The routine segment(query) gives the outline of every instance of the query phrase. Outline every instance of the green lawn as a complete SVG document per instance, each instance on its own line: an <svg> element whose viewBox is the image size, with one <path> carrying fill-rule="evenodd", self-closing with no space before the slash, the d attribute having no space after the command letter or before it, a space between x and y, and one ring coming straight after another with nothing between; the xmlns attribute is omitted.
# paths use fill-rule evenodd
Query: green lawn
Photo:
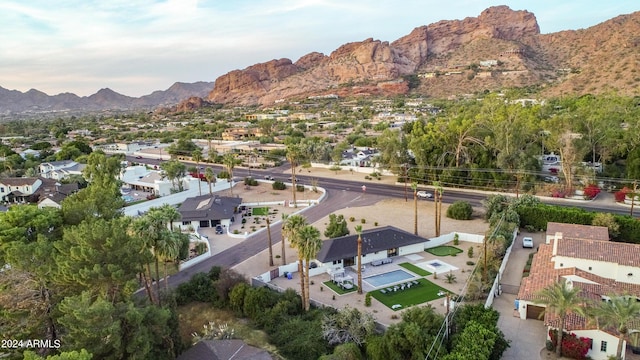
<svg viewBox="0 0 640 360"><path fill-rule="evenodd" d="M407 262L403 263L400 263L399 266L403 267L408 270L420 276L427 276L432 275L432 273L417 266Z"/></svg>
<svg viewBox="0 0 640 360"><path fill-rule="evenodd" d="M434 255L439 256L443 256L456 255L463 252L464 251L460 249L453 246L437 246L437 247L426 249L426 251Z"/></svg>
<svg viewBox="0 0 640 360"><path fill-rule="evenodd" d="M267 207L256 207L252 208L252 215L255 216L264 216L268 215L269 208Z"/></svg>
<svg viewBox="0 0 640 360"><path fill-rule="evenodd" d="M443 297L436 294L441 291L447 291L447 290L436 285L425 279L418 279L419 285L414 285L410 288L393 292L381 293L380 290L371 291L371 296L390 308L396 304L402 305L402 307L394 310L401 310L408 307L431 301Z"/></svg>
<svg viewBox="0 0 640 360"><path fill-rule="evenodd" d="M348 290L343 289L336 284L331 281L327 281L323 283L323 284L335 292L339 295L347 294L348 293L355 292L357 289L357 285L355 285L355 283L353 288Z"/></svg>

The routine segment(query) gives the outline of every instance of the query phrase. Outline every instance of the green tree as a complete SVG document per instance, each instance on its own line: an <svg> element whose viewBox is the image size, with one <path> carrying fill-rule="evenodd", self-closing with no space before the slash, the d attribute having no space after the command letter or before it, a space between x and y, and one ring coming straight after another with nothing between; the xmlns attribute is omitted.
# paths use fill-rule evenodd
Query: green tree
<svg viewBox="0 0 640 360"><path fill-rule="evenodd" d="M216 176L212 168L208 167L205 170L205 174L204 176L208 184L209 188L210 195L212 195L212 182L215 186L216 180Z"/></svg>
<svg viewBox="0 0 640 360"><path fill-rule="evenodd" d="M329 223L326 228L324 232L325 237L330 239L339 237L347 235L350 233L347 223L343 215L329 214Z"/></svg>
<svg viewBox="0 0 640 360"><path fill-rule="evenodd" d="M301 253L305 261L304 264L304 290L305 294L304 299L304 307L305 311L309 311L310 305L310 277L309 273L310 267L310 260L315 257L320 250L322 245L322 241L320 238L320 231L311 225L306 225L299 230L299 240L296 244L299 253Z"/></svg>
<svg viewBox="0 0 640 360"><path fill-rule="evenodd" d="M68 295L77 294L84 291L88 291L95 296L100 296L113 302L121 301L128 298L138 287L137 275L142 271L143 264L150 259L149 254L143 252L144 247L142 243L128 235L129 218L123 218L109 220L101 219L85 221L78 225L65 229L62 240L56 243L57 255L55 259L58 271L55 281L65 289L64 293Z"/></svg>
<svg viewBox="0 0 640 360"><path fill-rule="evenodd" d="M287 145L286 157L290 164L291 168L292 191L294 208L297 208L296 191L297 193L296 184L297 181L296 176L296 168L299 164L299 162L303 159L303 155L301 150L299 146L295 144Z"/></svg>
<svg viewBox="0 0 640 360"><path fill-rule="evenodd" d="M295 214L287 217L283 224L283 226L289 239L290 246L297 248L298 258L298 271L300 276L301 296L303 309L306 303L305 284L304 277L305 279L304 265L303 261L304 259L304 255L301 250L300 243L302 242L301 231L304 227L308 225L306 218L300 215Z"/></svg>
<svg viewBox="0 0 640 360"><path fill-rule="evenodd" d="M562 335L564 331L566 316L570 313L574 312L579 314L583 314L583 305L585 300L579 296L580 288L568 285L566 281L562 281L553 284L543 289L538 293L539 297L535 302L546 306L545 312L551 312L559 317L559 321L556 355L560 358L562 351Z"/></svg>
<svg viewBox="0 0 640 360"><path fill-rule="evenodd" d="M183 191L183 187L181 179L185 176L186 172L186 166L179 161L174 159L161 163L160 166L163 172L163 175L169 179L172 183L173 190L174 189L178 188L179 191Z"/></svg>
<svg viewBox="0 0 640 360"><path fill-rule="evenodd" d="M597 302L591 310L590 313L596 320L600 329L614 329L618 334L619 341L616 354L618 359L622 359L623 343L628 337L630 331L640 318L640 304L634 296L628 296L610 295L608 300Z"/></svg>
<svg viewBox="0 0 640 360"><path fill-rule="evenodd" d="M229 177L228 179L230 186L230 191L232 197L233 195L233 170L237 164L237 160L234 154L232 153L226 153L223 158L223 163L229 173Z"/></svg>
<svg viewBox="0 0 640 360"><path fill-rule="evenodd" d="M456 340L452 352L441 359L446 360L464 360L468 359L489 360L490 358L491 352L496 340L496 335L494 332L475 321L471 320L465 327L464 330Z"/></svg>
<svg viewBox="0 0 640 360"><path fill-rule="evenodd" d="M23 360L38 360L42 359L51 360L91 360L94 356L88 352L84 348L79 351L73 351L63 352L57 355L50 355L45 358L45 357L38 356L35 352L29 350L24 352L23 355L24 356Z"/></svg>
<svg viewBox="0 0 640 360"><path fill-rule="evenodd" d="M607 227L610 238L616 238L620 233L620 224L618 224L613 214L609 213L596 213L592 221L592 225L596 226L600 226Z"/></svg>

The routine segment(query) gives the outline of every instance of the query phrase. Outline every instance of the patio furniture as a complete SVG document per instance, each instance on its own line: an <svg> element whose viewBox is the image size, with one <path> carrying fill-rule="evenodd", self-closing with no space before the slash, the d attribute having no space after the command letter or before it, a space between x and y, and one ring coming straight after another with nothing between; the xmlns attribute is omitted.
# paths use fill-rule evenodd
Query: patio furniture
<svg viewBox="0 0 640 360"><path fill-rule="evenodd" d="M415 285L419 285L419 282L415 280L414 280L411 282Z"/></svg>
<svg viewBox="0 0 640 360"><path fill-rule="evenodd" d="M400 290L404 290L405 288L405 284L404 283L400 285Z"/></svg>
<svg viewBox="0 0 640 360"><path fill-rule="evenodd" d="M390 307L394 310L401 308L403 306L400 304L395 304Z"/></svg>
<svg viewBox="0 0 640 360"><path fill-rule="evenodd" d="M392 288L388 287L384 289L388 292L392 292L394 290Z"/></svg>
<svg viewBox="0 0 640 360"><path fill-rule="evenodd" d="M398 290L400 288L398 286L394 286L393 289L394 292Z"/></svg>
<svg viewBox="0 0 640 360"><path fill-rule="evenodd" d="M384 289L380 289L380 291L382 294L386 294L387 293Z"/></svg>

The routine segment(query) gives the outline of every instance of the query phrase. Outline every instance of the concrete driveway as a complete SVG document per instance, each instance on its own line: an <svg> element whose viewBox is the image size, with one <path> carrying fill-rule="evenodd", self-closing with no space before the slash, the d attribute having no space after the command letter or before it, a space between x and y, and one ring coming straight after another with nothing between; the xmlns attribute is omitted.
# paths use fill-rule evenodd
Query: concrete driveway
<svg viewBox="0 0 640 360"><path fill-rule="evenodd" d="M544 242L544 232L530 233L523 232L516 239L501 281L503 293L495 299L492 305L501 315L497 325L505 335L506 339L510 341L510 345L501 358L505 360L539 359L541 350L545 347L546 337L546 328L541 320L521 320L515 312L514 304L522 277L522 272L530 254L535 252L539 244ZM534 241L534 249L522 248L522 240L523 236L531 236Z"/></svg>

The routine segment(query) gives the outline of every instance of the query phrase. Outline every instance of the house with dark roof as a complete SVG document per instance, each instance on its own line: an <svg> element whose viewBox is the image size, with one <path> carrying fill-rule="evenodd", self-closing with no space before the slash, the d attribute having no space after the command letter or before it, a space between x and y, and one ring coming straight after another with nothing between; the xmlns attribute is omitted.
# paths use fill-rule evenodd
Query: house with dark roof
<svg viewBox="0 0 640 360"><path fill-rule="evenodd" d="M580 296L585 300L585 304L591 301L606 301L611 294L632 296L640 299L640 245L626 243L610 242L607 227L568 224L549 223L546 236L546 243L539 246L538 251L533 258L529 276L523 278L516 301L517 313L521 319L538 319L544 311L544 323L550 329L559 327L560 318L551 312L546 312L544 306L535 302L540 299L538 293L543 289L557 282L566 282L570 287L580 287ZM592 340L592 346L587 355L594 359L604 359L616 354L619 334L616 329L598 328L596 324L576 313L569 313L566 318L564 330L580 337L586 337ZM632 327L632 331L640 331L640 318Z"/></svg>
<svg viewBox="0 0 640 360"><path fill-rule="evenodd" d="M273 360L272 356L267 351L248 345L243 340L232 339L230 340L202 340L178 356L176 360Z"/></svg>
<svg viewBox="0 0 640 360"><path fill-rule="evenodd" d="M42 184L42 180L38 178L28 178L8 178L0 179L0 201L3 202L23 203L31 201L29 200Z"/></svg>
<svg viewBox="0 0 640 360"><path fill-rule="evenodd" d="M214 227L219 224L228 229L230 225L235 219L239 207L242 202L241 198L212 195L207 194L186 199L178 209L181 216L180 222L174 223L174 227L181 228L190 226L196 231L200 228Z"/></svg>
<svg viewBox="0 0 640 360"><path fill-rule="evenodd" d="M367 264L376 265L390 261L393 257L406 255L424 251L425 245L429 240L389 225L384 227L365 230L361 233L362 241L362 264ZM329 269L335 270L349 266L357 265L357 244L358 234L335 238L323 241L322 247L315 259Z"/></svg>
<svg viewBox="0 0 640 360"><path fill-rule="evenodd" d="M53 207L61 209L62 201L70 195L79 191L79 187L78 183L62 184L55 182L52 187L45 185L51 181L51 179L43 179L43 185L36 194L39 196L38 203L38 208L49 207Z"/></svg>

